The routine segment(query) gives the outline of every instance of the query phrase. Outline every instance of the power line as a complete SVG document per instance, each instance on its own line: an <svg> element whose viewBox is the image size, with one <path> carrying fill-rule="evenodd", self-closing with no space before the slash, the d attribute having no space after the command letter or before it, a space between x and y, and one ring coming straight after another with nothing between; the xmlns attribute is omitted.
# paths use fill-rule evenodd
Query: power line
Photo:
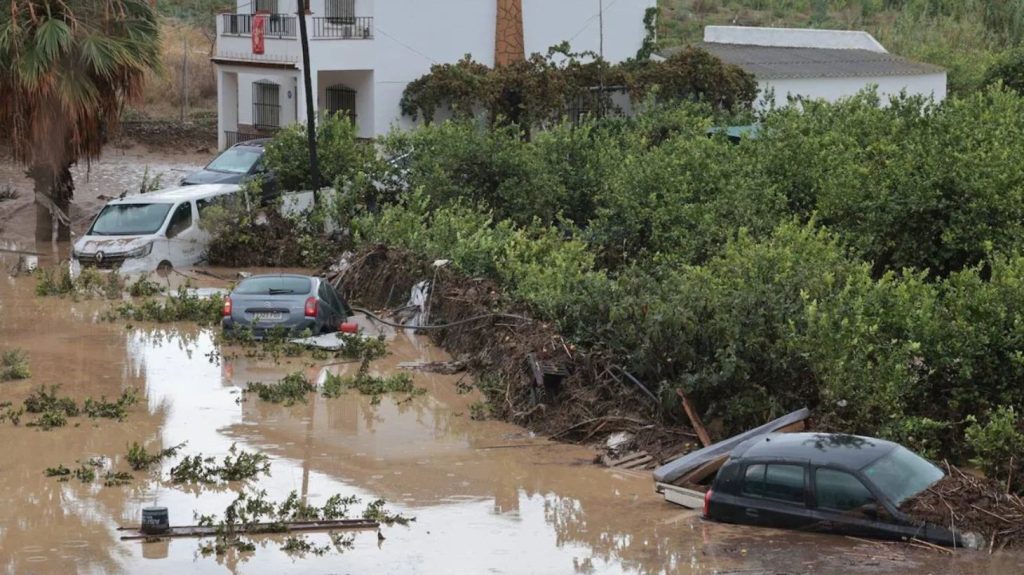
<svg viewBox="0 0 1024 575"><path fill-rule="evenodd" d="M619 0L614 0L607 5L603 5L604 0L599 0L602 4L601 10L600 10L592 16L586 20L582 28L573 35L569 40L569 44L589 28L593 21L602 17L604 11L608 10L616 4L617 4Z"/></svg>

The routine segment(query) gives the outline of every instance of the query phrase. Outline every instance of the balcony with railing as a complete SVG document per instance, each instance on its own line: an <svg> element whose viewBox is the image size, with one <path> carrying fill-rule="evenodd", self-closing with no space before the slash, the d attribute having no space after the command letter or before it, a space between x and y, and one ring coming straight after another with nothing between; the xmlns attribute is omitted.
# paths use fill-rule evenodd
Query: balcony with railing
<svg viewBox="0 0 1024 575"><path fill-rule="evenodd" d="M226 60L253 63L300 65L302 58L301 44L298 40L299 17L296 13L297 2L285 0L261 0L236 8L237 13L224 13L217 16L217 57ZM375 26L373 16L355 16L361 11L373 15L373 4L362 0L312 0L311 11L304 15L309 40L312 66L318 68L344 61L346 68L361 69L373 66ZM261 27L257 23L258 18L262 20L263 42L254 42L253 31Z"/></svg>

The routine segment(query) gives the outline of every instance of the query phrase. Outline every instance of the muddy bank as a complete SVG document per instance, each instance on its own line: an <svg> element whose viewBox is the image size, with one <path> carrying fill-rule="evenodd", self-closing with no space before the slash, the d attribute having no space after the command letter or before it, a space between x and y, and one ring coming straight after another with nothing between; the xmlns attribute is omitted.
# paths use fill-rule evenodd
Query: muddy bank
<svg viewBox="0 0 1024 575"><path fill-rule="evenodd" d="M141 146L154 153L212 153L216 151L218 140L216 114L195 118L183 123L175 119L142 119L122 122L116 140L116 146L121 147Z"/></svg>
<svg viewBox="0 0 1024 575"><path fill-rule="evenodd" d="M495 313L528 316L530 311L513 306L491 280L464 277L446 267L439 268L408 252L376 246L350 257L350 266L339 279L342 292L351 300L381 311L404 306L415 283L429 279L436 285L429 302L431 323L461 325L427 332L434 342L467 364L489 400L491 415L561 440L597 443L615 432L628 432L634 439L620 449L644 449L654 457L651 467L692 448L695 436L690 429L662 420L660 405L645 390L622 374L606 357L575 348L561 337L553 324L501 315L488 316ZM562 374L545 376L541 386L528 359L530 355L549 368L557 368Z"/></svg>

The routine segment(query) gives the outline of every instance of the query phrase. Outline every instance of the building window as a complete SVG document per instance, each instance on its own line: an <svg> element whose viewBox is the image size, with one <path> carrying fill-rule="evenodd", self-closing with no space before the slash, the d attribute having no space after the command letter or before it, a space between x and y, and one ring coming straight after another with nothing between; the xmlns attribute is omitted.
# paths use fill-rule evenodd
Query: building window
<svg viewBox="0 0 1024 575"><path fill-rule="evenodd" d="M326 4L325 9L325 14L329 22L336 24L343 24L354 25L356 21L355 0L325 0Z"/></svg>
<svg viewBox="0 0 1024 575"><path fill-rule="evenodd" d="M279 86L274 83L265 81L253 82L253 125L258 129L275 129L280 127L280 113L281 109L280 102Z"/></svg>
<svg viewBox="0 0 1024 575"><path fill-rule="evenodd" d="M278 14L278 0L254 0L251 5L252 5L253 13L263 13Z"/></svg>
<svg viewBox="0 0 1024 575"><path fill-rule="evenodd" d="M356 121L356 91L342 85L335 85L326 89L327 103L326 110L329 115L338 114L348 118L354 125Z"/></svg>

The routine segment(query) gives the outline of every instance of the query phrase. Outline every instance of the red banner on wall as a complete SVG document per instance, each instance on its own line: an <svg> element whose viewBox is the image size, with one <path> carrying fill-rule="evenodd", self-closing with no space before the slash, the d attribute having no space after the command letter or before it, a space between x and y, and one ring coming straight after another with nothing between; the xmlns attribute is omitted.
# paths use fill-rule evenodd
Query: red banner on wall
<svg viewBox="0 0 1024 575"><path fill-rule="evenodd" d="M253 17L251 34L252 42L252 52L255 54L264 54L265 44L265 37L266 15L254 15Z"/></svg>

